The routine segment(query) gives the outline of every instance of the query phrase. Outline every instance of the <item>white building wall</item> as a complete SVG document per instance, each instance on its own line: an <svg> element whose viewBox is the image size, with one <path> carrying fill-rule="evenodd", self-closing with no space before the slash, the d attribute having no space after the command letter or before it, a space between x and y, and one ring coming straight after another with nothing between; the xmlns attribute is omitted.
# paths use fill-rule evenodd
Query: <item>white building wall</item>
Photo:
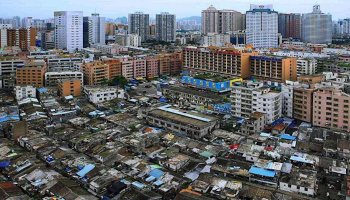
<svg viewBox="0 0 350 200"><path fill-rule="evenodd" d="M268 6L261 6L251 5L251 9L246 14L246 32L247 44L252 44L256 48L274 48L278 47L278 13L272 10L272 6L266 5Z"/></svg>
<svg viewBox="0 0 350 200"><path fill-rule="evenodd" d="M26 86L16 86L14 89L15 94L16 96L16 100L18 101L22 100L26 98L36 98L36 88L32 86L28 86L30 85Z"/></svg>
<svg viewBox="0 0 350 200"><path fill-rule="evenodd" d="M74 52L77 48L77 50L81 50L83 47L83 12L79 11L60 11L54 13L55 27L55 47L59 49L64 49L69 51L70 52Z"/></svg>

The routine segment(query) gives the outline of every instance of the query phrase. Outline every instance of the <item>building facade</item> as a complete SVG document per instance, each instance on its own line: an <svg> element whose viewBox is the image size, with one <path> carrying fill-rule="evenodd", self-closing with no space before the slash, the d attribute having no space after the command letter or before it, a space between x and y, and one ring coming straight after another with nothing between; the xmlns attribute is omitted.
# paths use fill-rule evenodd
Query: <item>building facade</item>
<svg viewBox="0 0 350 200"><path fill-rule="evenodd" d="M302 41L304 42L316 44L328 44L332 43L332 16L329 14L325 14L320 10L320 6L316 4L313 8L313 13L303 14L302 19Z"/></svg>
<svg viewBox="0 0 350 200"><path fill-rule="evenodd" d="M251 56L250 59L250 70L251 76L261 80L272 81L283 83L287 80L289 80L293 81L297 80L297 59L292 57L288 58L271 56Z"/></svg>
<svg viewBox="0 0 350 200"><path fill-rule="evenodd" d="M137 12L133 14L129 14L128 23L128 33L131 34L136 34L140 36L142 42L147 40L149 35L149 14L145 14L140 12Z"/></svg>
<svg viewBox="0 0 350 200"><path fill-rule="evenodd" d="M188 70L193 71L205 72L218 73L226 75L238 76L244 78L250 77L250 56L258 54L255 52L250 53L250 52L239 51L232 48L191 48L193 47L183 49L183 67Z"/></svg>
<svg viewBox="0 0 350 200"><path fill-rule="evenodd" d="M206 35L209 33L223 34L241 30L245 29L244 28L244 17L241 13L234 10L217 10L215 7L211 6L207 9L202 11L202 34Z"/></svg>
<svg viewBox="0 0 350 200"><path fill-rule="evenodd" d="M62 79L58 80L58 92L60 96L64 97L72 95L73 96L80 96L81 94L81 92L82 84L80 79L76 79L72 78L74 79Z"/></svg>
<svg viewBox="0 0 350 200"><path fill-rule="evenodd" d="M278 13L272 9L272 5L251 5L250 10L246 12L246 34L247 44L251 44L255 48L274 48L278 47Z"/></svg>
<svg viewBox="0 0 350 200"><path fill-rule="evenodd" d="M301 19L302 19L300 14L292 13L291 14L279 13L278 18L278 32L281 33L282 37L285 38L301 39Z"/></svg>
<svg viewBox="0 0 350 200"><path fill-rule="evenodd" d="M160 41L173 42L175 41L176 35L176 16L173 14L166 13L156 14L156 39Z"/></svg>
<svg viewBox="0 0 350 200"><path fill-rule="evenodd" d="M31 85L35 87L42 87L44 86L45 74L47 70L46 62L42 61L31 61L27 63L26 63L24 67L16 69L16 84L19 85Z"/></svg>
<svg viewBox="0 0 350 200"><path fill-rule="evenodd" d="M83 12L79 11L57 11L59 12L54 12L55 30L55 46L56 48L66 50L70 52L74 52L76 50L81 50L83 47Z"/></svg>

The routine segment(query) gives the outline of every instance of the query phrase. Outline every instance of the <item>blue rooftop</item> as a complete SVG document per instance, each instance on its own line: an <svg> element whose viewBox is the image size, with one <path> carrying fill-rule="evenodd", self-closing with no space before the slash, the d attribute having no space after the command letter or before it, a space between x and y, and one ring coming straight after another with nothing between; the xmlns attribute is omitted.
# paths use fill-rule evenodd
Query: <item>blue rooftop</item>
<svg viewBox="0 0 350 200"><path fill-rule="evenodd" d="M154 178L159 179L162 175L163 177L164 172L161 170L156 168L156 169L151 170L149 174L151 176L156 177Z"/></svg>
<svg viewBox="0 0 350 200"><path fill-rule="evenodd" d="M78 172L77 173L78 176L83 177L88 173L95 168L95 165L91 164L87 164L89 165L83 166L85 167Z"/></svg>
<svg viewBox="0 0 350 200"><path fill-rule="evenodd" d="M280 135L281 140L282 139L289 140L296 140L296 138L297 137L293 136L287 134L284 134Z"/></svg>
<svg viewBox="0 0 350 200"><path fill-rule="evenodd" d="M252 174L268 177L275 177L276 173L276 172L272 170L268 170L266 169L260 168L253 166L252 166L249 171L250 174Z"/></svg>

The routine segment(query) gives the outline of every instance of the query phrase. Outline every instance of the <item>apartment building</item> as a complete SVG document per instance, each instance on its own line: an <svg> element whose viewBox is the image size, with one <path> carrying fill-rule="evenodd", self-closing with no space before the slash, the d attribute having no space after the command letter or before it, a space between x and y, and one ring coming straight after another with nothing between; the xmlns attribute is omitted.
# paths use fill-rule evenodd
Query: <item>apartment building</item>
<svg viewBox="0 0 350 200"><path fill-rule="evenodd" d="M89 100L91 102L95 104L101 103L112 100L118 98L124 98L124 90L121 89L117 90L117 88L113 87L93 87L85 86L83 89L85 94Z"/></svg>
<svg viewBox="0 0 350 200"><path fill-rule="evenodd" d="M251 76L252 76L260 80L264 80L278 82L283 83L287 80L293 81L297 80L297 59L295 58L287 58L271 56L251 56L250 59L250 68Z"/></svg>
<svg viewBox="0 0 350 200"><path fill-rule="evenodd" d="M337 129L350 132L350 117L349 119L350 113L350 94L344 92L342 87L329 83L318 86L317 90L313 93L313 125L316 126Z"/></svg>
<svg viewBox="0 0 350 200"><path fill-rule="evenodd" d="M231 95L232 110L232 114L237 117L249 118L253 112L257 112L264 113L265 117L266 123L270 124L277 119L282 116L282 93L278 91L275 91L268 87L262 82L246 81L232 88Z"/></svg>
<svg viewBox="0 0 350 200"><path fill-rule="evenodd" d="M319 83L323 80L323 76L302 76L298 78L298 82L301 84L296 85L293 89L293 118L310 123L312 123L313 115L313 94L315 90L315 84Z"/></svg>
<svg viewBox="0 0 350 200"><path fill-rule="evenodd" d="M71 95L74 96L80 96L81 94L82 83L80 79L76 79L72 78L73 79L61 79L57 81L58 85L57 84L58 90L59 95L63 97Z"/></svg>
<svg viewBox="0 0 350 200"><path fill-rule="evenodd" d="M109 80L113 79L115 77L122 75L122 64L119 60L115 59L102 59L102 61L103 63L108 65L109 75Z"/></svg>
<svg viewBox="0 0 350 200"><path fill-rule="evenodd" d="M45 86L51 87L53 86L57 86L59 80L70 79L77 79L81 81L81 85L83 85L84 81L84 75L82 72L78 71L60 71L58 72L46 72L45 75Z"/></svg>
<svg viewBox="0 0 350 200"><path fill-rule="evenodd" d="M44 85L45 74L47 70L47 67L45 61L41 60L34 60L36 61L31 61L25 64L25 66L21 68L17 68L16 71L16 84L19 85L31 85L37 87L43 87Z"/></svg>
<svg viewBox="0 0 350 200"><path fill-rule="evenodd" d="M297 59L297 75L298 77L304 75L312 75L316 73L317 67L317 60L315 59Z"/></svg>
<svg viewBox="0 0 350 200"><path fill-rule="evenodd" d="M152 79L158 77L159 77L159 59L157 57L153 57L153 56L151 57L147 57L146 60L146 78L148 79Z"/></svg>
<svg viewBox="0 0 350 200"><path fill-rule="evenodd" d="M294 88L300 85L300 83L299 82L287 81L284 84L283 83L281 88L282 92L282 112L283 116L289 117L292 118L293 116L293 105L294 101L293 100L293 96Z"/></svg>
<svg viewBox="0 0 350 200"><path fill-rule="evenodd" d="M36 88L30 85L25 85L27 86L15 86L14 91L16 98L17 101L24 100L22 99L29 98L36 98Z"/></svg>
<svg viewBox="0 0 350 200"><path fill-rule="evenodd" d="M7 46L17 46L23 51L28 51L30 46L36 46L36 38L37 32L35 28L22 28L20 29L7 29Z"/></svg>
<svg viewBox="0 0 350 200"><path fill-rule="evenodd" d="M159 60L159 71L160 75L176 75L180 73L181 72L182 64L182 56L181 52L173 52L175 53L160 54L157 56Z"/></svg>
<svg viewBox="0 0 350 200"><path fill-rule="evenodd" d="M54 71L63 71L65 70L80 71L80 69L78 66L78 64L82 63L82 58L80 57L60 57L58 58L48 58L47 60L48 70L49 72Z"/></svg>
<svg viewBox="0 0 350 200"><path fill-rule="evenodd" d="M250 53L242 51L237 50L232 48L204 48L188 47L183 50L183 67L191 71L205 72L218 73L226 75L237 76L244 78L250 77L250 69L249 71L250 63L250 57L257 54L256 52Z"/></svg>
<svg viewBox="0 0 350 200"><path fill-rule="evenodd" d="M103 83L107 80L109 80L110 75L109 74L109 65L106 64L101 61L93 61L95 62L87 63L86 63L82 65L85 83L88 85L99 85Z"/></svg>
<svg viewBox="0 0 350 200"><path fill-rule="evenodd" d="M0 60L0 88L11 88L15 86L16 80L16 72L17 68L20 68L24 66L25 62L24 60L10 59L8 60Z"/></svg>

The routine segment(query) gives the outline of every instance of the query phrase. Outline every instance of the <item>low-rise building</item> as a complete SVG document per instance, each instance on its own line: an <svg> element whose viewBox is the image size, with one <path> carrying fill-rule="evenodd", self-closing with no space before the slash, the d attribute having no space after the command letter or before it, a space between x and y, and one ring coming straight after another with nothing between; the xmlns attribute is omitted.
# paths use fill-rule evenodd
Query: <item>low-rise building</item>
<svg viewBox="0 0 350 200"><path fill-rule="evenodd" d="M315 196L317 191L317 176L316 178L317 173L316 171L308 170L296 169L294 168L290 174L285 174L281 176L279 186L281 190L287 191L289 192L302 194L310 196Z"/></svg>
<svg viewBox="0 0 350 200"><path fill-rule="evenodd" d="M63 96L63 97L71 95L74 96L80 96L81 94L81 92L82 84L80 79L61 79L59 80L58 81L58 89L59 95Z"/></svg>
<svg viewBox="0 0 350 200"><path fill-rule="evenodd" d="M117 88L113 87L91 87L85 86L84 88L84 92L89 100L91 102L95 104L102 103L106 101L112 100L118 98L125 98L124 95L124 90L120 89L117 92Z"/></svg>
<svg viewBox="0 0 350 200"><path fill-rule="evenodd" d="M298 59L297 62L297 76L306 75L314 75L316 73L317 67L317 60L315 59Z"/></svg>
<svg viewBox="0 0 350 200"><path fill-rule="evenodd" d="M45 61L41 60L34 60L36 61L31 61L25 64L25 66L21 68L17 68L16 71L16 84L19 85L32 85L36 87L43 87L44 85L45 74L47 70L47 67Z"/></svg>
<svg viewBox="0 0 350 200"><path fill-rule="evenodd" d="M147 117L147 121L152 125L164 128L172 131L181 133L191 137L199 139L213 132L218 125L218 119L213 117L197 113L185 111L173 108L172 109L170 105L166 105L153 110L148 113Z"/></svg>
<svg viewBox="0 0 350 200"><path fill-rule="evenodd" d="M79 71L56 71L54 72L46 72L45 75L45 86L51 87L53 86L57 86L59 80L70 79L78 79L81 81L81 85L83 85L83 73Z"/></svg>
<svg viewBox="0 0 350 200"><path fill-rule="evenodd" d="M16 96L16 100L18 101L28 98L36 98L36 88L30 85L25 85L27 86L16 86L14 89L14 91Z"/></svg>
<svg viewBox="0 0 350 200"><path fill-rule="evenodd" d="M207 35L203 36L203 46L207 46L205 47L212 46L221 47L225 46L229 44L231 44L230 41L230 35L228 34L224 34L208 33Z"/></svg>

